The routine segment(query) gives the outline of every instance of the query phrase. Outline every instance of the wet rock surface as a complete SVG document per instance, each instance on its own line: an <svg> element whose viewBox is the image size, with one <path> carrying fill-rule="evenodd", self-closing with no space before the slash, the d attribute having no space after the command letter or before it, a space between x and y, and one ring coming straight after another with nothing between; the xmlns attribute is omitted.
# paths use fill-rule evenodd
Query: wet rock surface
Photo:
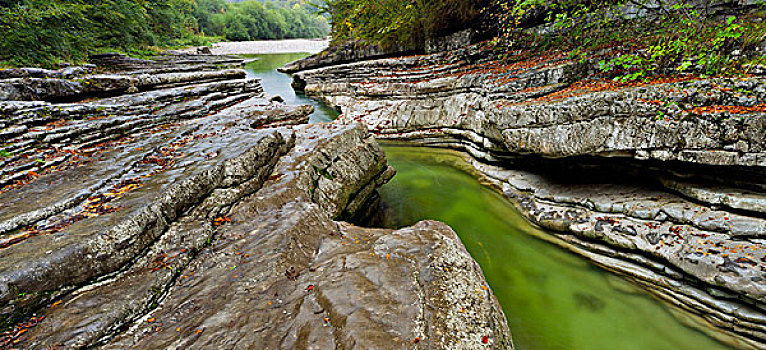
<svg viewBox="0 0 766 350"><path fill-rule="evenodd" d="M0 104L0 134L3 139L0 180L0 312L6 331L0 335L0 347L40 349L59 348L381 348L468 349L513 348L505 317L478 267L449 226L426 221L397 231L362 228L340 221L367 216L377 197L375 189L395 175L371 134L359 123L306 124L311 106L288 106L266 96L257 79L240 79L245 73L231 68L232 58L214 56L144 61L110 54L96 59L101 66L57 71L17 70L0 82L6 94ZM117 70L105 78L98 74L105 64ZM72 79L99 80L104 84L84 84Z"/></svg>
<svg viewBox="0 0 766 350"><path fill-rule="evenodd" d="M566 55L528 56L522 52L508 61L498 60L487 47L481 44L435 54L364 61L301 71L294 75L294 86L342 110L341 121L363 121L377 137L462 150L487 181L505 194L529 220L549 230L556 242L609 269L631 277L662 298L687 310L702 328L712 325L723 331L725 341L739 348L766 348L766 243L766 181L766 107L766 86L762 77L702 79L690 75L651 82L620 84L593 75L593 67L568 60Z"/></svg>

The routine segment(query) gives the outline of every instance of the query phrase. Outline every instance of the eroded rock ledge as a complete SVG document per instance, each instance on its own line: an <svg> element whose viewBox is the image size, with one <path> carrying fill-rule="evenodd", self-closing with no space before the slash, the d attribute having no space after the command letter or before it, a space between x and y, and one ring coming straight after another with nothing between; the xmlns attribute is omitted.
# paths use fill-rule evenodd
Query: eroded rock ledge
<svg viewBox="0 0 766 350"><path fill-rule="evenodd" d="M242 70L212 69L241 62L230 58L170 59L166 62L133 60L119 56L100 57L121 70L108 76L94 75L100 68L89 67L57 71L17 70L1 76L0 135L3 139L0 185L0 314L6 330L0 337L1 348L261 348L266 349L351 348L506 349L513 348L504 315L478 267L449 226L425 221L398 231L362 228L336 220L365 217L376 199L375 189L395 175L378 144L361 124L306 124L311 106L289 106L269 100L257 80L244 78Z"/></svg>
<svg viewBox="0 0 766 350"><path fill-rule="evenodd" d="M549 230L558 242L612 270L631 276L667 300L692 312L704 329L711 324L728 335L715 335L740 348L766 348L766 178L766 85L762 77L701 79L689 75L646 83L619 84L597 77L592 66L568 60L564 54L531 57L520 50L510 62L497 59L489 48L480 44L438 54L372 60L301 71L294 75L294 86L342 110L341 121L363 121L377 137L463 150L484 177L507 195L531 221Z"/></svg>

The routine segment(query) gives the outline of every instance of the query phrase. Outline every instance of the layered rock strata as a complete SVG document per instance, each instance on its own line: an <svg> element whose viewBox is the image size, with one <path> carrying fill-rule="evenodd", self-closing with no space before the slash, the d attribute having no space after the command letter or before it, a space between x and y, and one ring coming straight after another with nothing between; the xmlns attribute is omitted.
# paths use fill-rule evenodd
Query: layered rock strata
<svg viewBox="0 0 766 350"><path fill-rule="evenodd" d="M385 47L360 40L354 41L334 42L324 50L320 52L278 68L281 73L293 73L304 70L371 59L403 55L409 53L435 53L455 49L475 43L481 35L475 29L465 29L444 37L427 38L422 45L414 43L407 45L389 46Z"/></svg>
<svg viewBox="0 0 766 350"><path fill-rule="evenodd" d="M449 226L426 221L398 231L362 228L336 220L365 217L377 197L375 189L394 176L381 149L361 124L306 124L311 106L289 106L269 100L257 79L242 79L242 70L187 72L177 60L165 66L139 67L165 72L147 75L161 83L138 84L135 94L103 84L76 95L76 101L56 104L60 90L32 88L33 94L16 94L13 101L0 101L0 134L3 138L0 197L0 312L6 331L0 335L0 347L37 349L62 348L283 348L288 349L337 348L512 349L504 315L478 267ZM47 79L34 69L0 82L4 86L39 86L32 78L65 85L94 72L89 67ZM143 81L145 72L115 72L113 81Z"/></svg>
<svg viewBox="0 0 766 350"><path fill-rule="evenodd" d="M497 58L488 47L481 44L436 54L364 61L301 71L294 75L294 86L342 111L341 120L365 123L378 138L400 140L464 151L485 177L505 193L531 221L547 229L563 244L608 268L631 276L673 303L692 311L700 323L710 324L727 333L726 341L743 348L766 348L766 242L766 85L762 77L702 79L691 75L638 83L618 83L597 77L592 66L569 60L565 54L531 56L521 50L505 61Z"/></svg>

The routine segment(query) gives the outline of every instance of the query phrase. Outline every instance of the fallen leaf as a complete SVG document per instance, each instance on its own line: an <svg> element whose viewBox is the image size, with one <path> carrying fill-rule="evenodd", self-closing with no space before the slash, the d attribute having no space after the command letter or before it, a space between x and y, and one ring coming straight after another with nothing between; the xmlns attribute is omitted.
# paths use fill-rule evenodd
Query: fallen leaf
<svg viewBox="0 0 766 350"><path fill-rule="evenodd" d="M230 218L225 216L221 216L213 220L213 224L216 226L218 226L228 222L232 222Z"/></svg>

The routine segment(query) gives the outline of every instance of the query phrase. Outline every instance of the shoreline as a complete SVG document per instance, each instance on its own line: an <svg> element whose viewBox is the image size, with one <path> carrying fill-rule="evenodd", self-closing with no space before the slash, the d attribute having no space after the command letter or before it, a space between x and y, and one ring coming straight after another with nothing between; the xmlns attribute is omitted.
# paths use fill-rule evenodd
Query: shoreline
<svg viewBox="0 0 766 350"><path fill-rule="evenodd" d="M657 119L658 106L646 104L645 95L673 98L663 83L615 90L575 92L566 89L568 72L575 71L569 61L534 62L505 65L478 45L429 55L367 60L339 65L326 56L301 66L292 77L308 96L343 110L342 120L364 122L377 138L404 141L458 150L475 159L471 163L494 187L499 189L529 221L576 248L576 252L597 264L633 277L639 282L652 285L660 296L680 308L690 310L737 343L737 347L764 348L762 300L765 294L757 261L764 257L753 253L763 248L758 241L743 244L744 238L760 238L764 221L756 214L742 214L741 208L761 213L759 194L745 202L748 190L730 187L732 183L757 186L759 179L735 171L745 166L757 173L762 165L756 156L737 156L717 130L737 130L737 124L715 124L716 120L701 118ZM756 77L749 80L715 80L673 83L681 102L698 86L722 86L707 89L720 94L709 105L720 104L732 95L725 85L759 86L762 82ZM750 155L760 152L763 139L738 134ZM757 111L737 120L753 130L761 130ZM601 157L589 164L579 164L590 156ZM537 162L535 156L552 159L572 159ZM611 179L616 172L629 181ZM567 179L557 178L556 173L566 174ZM644 179L660 179L648 185ZM684 169L677 164L695 164ZM703 147L696 140L709 141Z"/></svg>
<svg viewBox="0 0 766 350"><path fill-rule="evenodd" d="M236 42L219 42L209 45L212 55L241 55L264 54L270 54L293 53L304 52L312 54L320 52L329 46L329 40L321 38L315 39L295 39L273 40L246 41ZM198 47L192 47L176 51L188 54L196 54Z"/></svg>

